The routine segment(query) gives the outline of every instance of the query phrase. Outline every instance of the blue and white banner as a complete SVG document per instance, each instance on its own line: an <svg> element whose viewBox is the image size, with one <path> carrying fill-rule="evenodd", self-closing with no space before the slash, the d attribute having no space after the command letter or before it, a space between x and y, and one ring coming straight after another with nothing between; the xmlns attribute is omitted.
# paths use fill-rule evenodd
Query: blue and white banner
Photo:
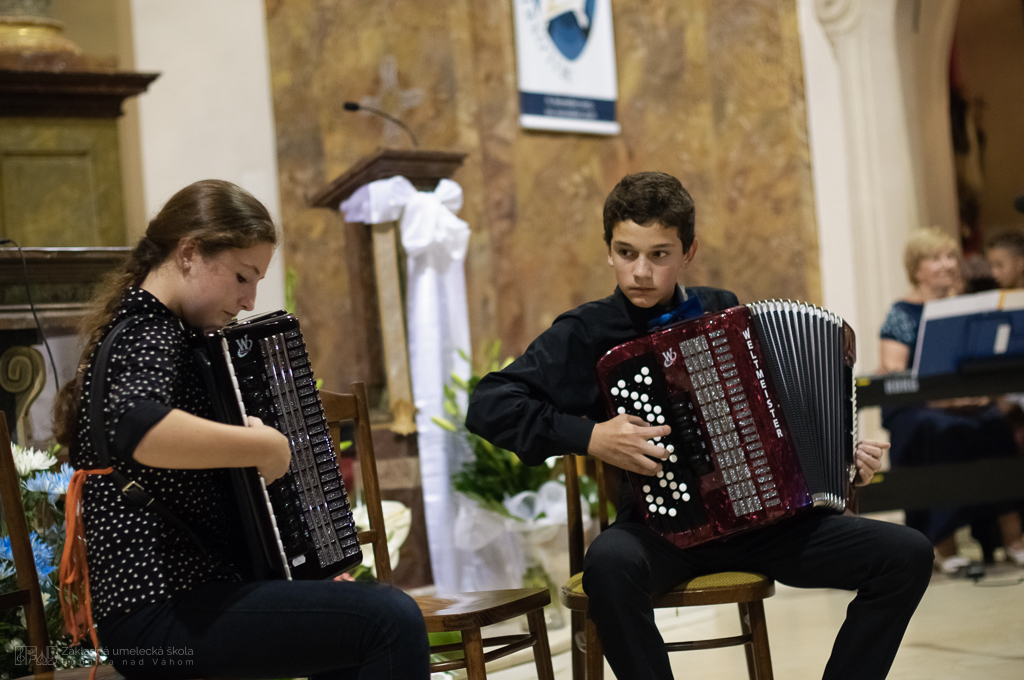
<svg viewBox="0 0 1024 680"><path fill-rule="evenodd" d="M516 45L520 102L520 123L523 128L598 134L616 134L621 131L616 116L617 84L611 6L610 0L513 0L515 10Z"/></svg>

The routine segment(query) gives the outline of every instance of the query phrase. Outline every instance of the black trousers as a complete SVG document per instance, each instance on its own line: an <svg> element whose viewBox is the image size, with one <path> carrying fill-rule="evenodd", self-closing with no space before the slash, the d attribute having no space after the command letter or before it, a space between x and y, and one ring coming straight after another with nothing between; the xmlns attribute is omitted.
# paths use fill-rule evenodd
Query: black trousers
<svg viewBox="0 0 1024 680"><path fill-rule="evenodd" d="M205 677L230 678L278 678L309 677L319 679L426 680L429 676L429 647L423 618L415 602L401 591L386 585L328 581L210 582L165 601L141 606L124 614L107 617L97 624L100 640L116 669L127 678L178 679Z"/></svg>
<svg viewBox="0 0 1024 680"><path fill-rule="evenodd" d="M870 680L886 677L911 617L930 581L933 559L932 544L919 532L904 526L849 516L808 513L755 531L683 551L638 522L618 522L599 535L588 550L585 561L583 584L607 661L619 679L668 679L673 677L663 639L654 622L652 597L667 591L687 578L719 571L747 571L760 573L786 585L807 588L831 588L856 591L824 672L824 678Z"/></svg>

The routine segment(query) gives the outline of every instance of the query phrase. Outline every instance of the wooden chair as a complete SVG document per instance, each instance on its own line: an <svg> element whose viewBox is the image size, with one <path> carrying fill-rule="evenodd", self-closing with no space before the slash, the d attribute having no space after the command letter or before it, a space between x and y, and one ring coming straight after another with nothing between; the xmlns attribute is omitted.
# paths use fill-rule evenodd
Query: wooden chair
<svg viewBox="0 0 1024 680"><path fill-rule="evenodd" d="M48 649L50 645L40 586L30 541L30 534L21 500L20 481L14 462L9 432L4 414L0 411L0 503L10 538L12 555L16 570L18 590L0 595L0 610L23 607L27 626L28 647L35 649L32 655L34 677L52 679L54 675L54 667L49 661ZM91 667L57 671L60 680L84 680L89 677ZM99 666L96 676L98 680L108 680L121 677L110 665Z"/></svg>
<svg viewBox="0 0 1024 680"><path fill-rule="evenodd" d="M744 645L750 680L772 680L773 676L763 604L763 600L775 593L774 581L761 575L743 572L724 572L701 576L679 584L675 589L654 599L654 608L673 608L730 603L738 604L741 632L738 636L695 641L667 642L665 647L671 652ZM573 679L578 680L599 680L603 677L604 661L595 625L588 615L588 599L582 587L584 548L583 523L579 487L579 478L586 458L568 455L563 457L568 505L569 549L571 578L561 590L561 601L571 612ZM593 458L598 489L600 530L608 527L607 498L605 491L603 462Z"/></svg>
<svg viewBox="0 0 1024 680"><path fill-rule="evenodd" d="M442 597L415 597L424 616L428 632L461 632L461 642L432 646L431 653L461 652L462 658L431 663L431 672L441 672L465 668L469 680L479 680L486 677L485 663L532 646L539 680L554 680L543 608L550 603L550 592L543 588L534 588L454 594ZM321 390L320 395L334 439L338 440L340 421L355 421L355 446L361 472L363 499L367 506L370 529L359 533L359 543L372 545L378 581L390 584L392 576L368 411L365 384L358 382L352 385L353 395L344 395ZM509 620L522 615L527 615L530 633L483 639L481 632L482 627ZM485 653L483 648L498 647Z"/></svg>

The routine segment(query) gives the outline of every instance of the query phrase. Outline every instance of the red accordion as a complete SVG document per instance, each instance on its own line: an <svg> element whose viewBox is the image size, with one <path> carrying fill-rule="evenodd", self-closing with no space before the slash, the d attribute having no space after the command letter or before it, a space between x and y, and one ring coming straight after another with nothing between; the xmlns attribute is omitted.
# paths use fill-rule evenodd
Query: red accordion
<svg viewBox="0 0 1024 680"><path fill-rule="evenodd" d="M819 507L838 513L844 511L854 468L853 454L856 440L855 400L852 369L855 358L854 333L838 316L812 305L774 300L737 307L684 322L613 348L597 364L598 377L613 414L633 414L654 425L667 424L673 429L669 436L648 440L671 453L656 477L627 473L638 505L648 525L679 547L687 547L780 520L802 510Z"/></svg>

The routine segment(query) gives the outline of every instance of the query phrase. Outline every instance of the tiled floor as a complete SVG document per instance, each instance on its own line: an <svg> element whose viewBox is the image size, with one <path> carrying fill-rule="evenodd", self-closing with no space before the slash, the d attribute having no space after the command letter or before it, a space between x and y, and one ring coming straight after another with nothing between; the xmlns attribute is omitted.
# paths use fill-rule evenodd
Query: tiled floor
<svg viewBox="0 0 1024 680"><path fill-rule="evenodd" d="M988 577L977 586L969 581L936 575L909 629L889 677L894 680L935 680L950 679L1021 680L1024 676L1024 571L1002 564L990 569ZM836 591L804 591L778 586L776 596L765 602L775 677L787 680L808 680L820 678L835 636L853 594ZM667 636L680 639L737 634L739 627L735 605L688 610L659 612L660 626ZM745 656L740 648L672 654L673 666L678 679L718 680L747 678ZM488 670L490 680L523 680L537 677L531 655L520 653L516 666L505 668L500 660ZM551 631L556 680L571 679L567 630ZM606 678L614 677L606 666Z"/></svg>

